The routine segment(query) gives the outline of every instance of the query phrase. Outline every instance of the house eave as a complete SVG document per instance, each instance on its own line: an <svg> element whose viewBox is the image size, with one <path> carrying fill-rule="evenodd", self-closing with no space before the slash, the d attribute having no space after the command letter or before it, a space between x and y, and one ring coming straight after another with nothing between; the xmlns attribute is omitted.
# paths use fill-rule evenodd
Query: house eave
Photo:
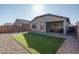
<svg viewBox="0 0 79 59"><path fill-rule="evenodd" d="M34 18L31 22L31 23L36 19L40 17L47 16L47 15L52 16L63 18L65 18L68 22L70 24L69 18L67 17L57 15L51 14L43 14L45 15L41 15Z"/></svg>

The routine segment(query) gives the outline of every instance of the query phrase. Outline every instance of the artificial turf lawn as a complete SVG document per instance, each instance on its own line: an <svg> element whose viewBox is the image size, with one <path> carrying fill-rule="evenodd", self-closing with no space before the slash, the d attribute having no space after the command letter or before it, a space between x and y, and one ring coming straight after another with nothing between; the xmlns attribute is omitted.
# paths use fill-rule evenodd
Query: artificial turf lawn
<svg viewBox="0 0 79 59"><path fill-rule="evenodd" d="M37 34L35 33L30 32L26 34L21 34L23 33L19 34L14 34L12 35L14 39L15 39L27 49L32 53L38 53L45 54L49 54L56 53L56 52L59 48L63 42L64 40L64 38L54 37L40 34Z"/></svg>

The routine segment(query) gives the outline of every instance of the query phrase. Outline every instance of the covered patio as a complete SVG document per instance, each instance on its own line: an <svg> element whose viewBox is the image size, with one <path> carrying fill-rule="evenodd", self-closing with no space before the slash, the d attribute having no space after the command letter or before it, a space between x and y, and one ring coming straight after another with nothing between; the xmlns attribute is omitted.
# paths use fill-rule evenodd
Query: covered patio
<svg viewBox="0 0 79 59"><path fill-rule="evenodd" d="M55 33L66 34L66 25L64 21L55 21L51 22L46 22L46 32L51 33Z"/></svg>

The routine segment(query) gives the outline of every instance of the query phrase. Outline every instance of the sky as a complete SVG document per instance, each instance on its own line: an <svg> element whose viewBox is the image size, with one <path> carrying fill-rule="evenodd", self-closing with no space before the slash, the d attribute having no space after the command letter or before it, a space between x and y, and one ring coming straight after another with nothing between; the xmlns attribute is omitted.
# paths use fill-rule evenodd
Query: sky
<svg viewBox="0 0 79 59"><path fill-rule="evenodd" d="M29 20L33 20L34 17L35 19L35 17L43 14L47 14L48 13L62 16L69 17L70 19L71 24L74 24L79 21L79 5L77 4L0 4L0 25L1 25L5 23L14 23L17 18L22 19Z"/></svg>

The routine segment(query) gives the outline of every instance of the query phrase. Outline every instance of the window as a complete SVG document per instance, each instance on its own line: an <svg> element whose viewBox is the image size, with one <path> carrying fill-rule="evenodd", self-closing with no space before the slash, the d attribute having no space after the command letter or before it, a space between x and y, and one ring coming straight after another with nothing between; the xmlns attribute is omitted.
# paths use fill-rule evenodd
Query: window
<svg viewBox="0 0 79 59"><path fill-rule="evenodd" d="M40 28L43 29L44 29L44 22L41 22L40 24Z"/></svg>
<svg viewBox="0 0 79 59"><path fill-rule="evenodd" d="M22 24L17 24L17 27L22 27Z"/></svg>
<svg viewBox="0 0 79 59"><path fill-rule="evenodd" d="M32 24L32 28L36 28L36 23L34 24Z"/></svg>
<svg viewBox="0 0 79 59"><path fill-rule="evenodd" d="M21 28L22 26L22 24L18 24L20 25Z"/></svg>

